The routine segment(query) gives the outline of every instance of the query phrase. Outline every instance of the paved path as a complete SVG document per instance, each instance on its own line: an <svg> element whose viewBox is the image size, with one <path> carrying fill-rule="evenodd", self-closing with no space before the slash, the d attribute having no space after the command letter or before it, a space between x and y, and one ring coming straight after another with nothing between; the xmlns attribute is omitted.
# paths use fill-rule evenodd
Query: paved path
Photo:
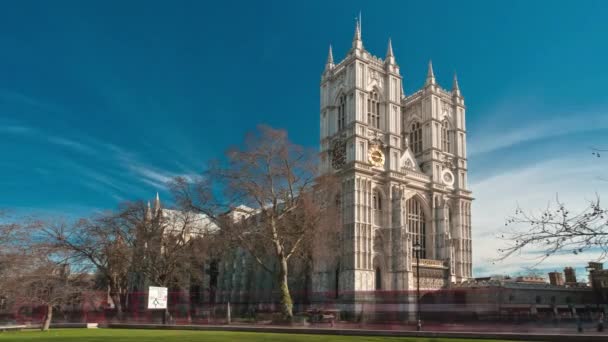
<svg viewBox="0 0 608 342"><path fill-rule="evenodd" d="M341 327L322 327L318 326L308 327L281 326L269 325L172 325L150 324L134 324L113 323L106 325L110 328L147 329L155 329L225 331L236 331L278 333L317 334L360 336L420 337L436 338L440 337L474 339L497 339L519 341L568 341L583 342L608 341L608 334L588 332L583 334L546 331L524 331L517 329L510 332L499 331L463 330L456 331L434 330L417 331L413 330L396 329L373 329L368 326L358 329Z"/></svg>

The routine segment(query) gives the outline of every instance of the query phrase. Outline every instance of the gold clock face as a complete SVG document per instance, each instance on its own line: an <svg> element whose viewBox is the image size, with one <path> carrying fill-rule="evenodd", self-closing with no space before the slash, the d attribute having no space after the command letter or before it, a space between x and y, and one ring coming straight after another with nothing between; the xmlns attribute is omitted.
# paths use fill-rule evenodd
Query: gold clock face
<svg viewBox="0 0 608 342"><path fill-rule="evenodd" d="M368 157L368 161L373 165L377 167L382 167L384 164L385 158L383 153L377 148L372 148L369 150Z"/></svg>
<svg viewBox="0 0 608 342"><path fill-rule="evenodd" d="M444 170L442 175L443 181L444 184L450 186L454 184L454 177L452 173L448 170Z"/></svg>

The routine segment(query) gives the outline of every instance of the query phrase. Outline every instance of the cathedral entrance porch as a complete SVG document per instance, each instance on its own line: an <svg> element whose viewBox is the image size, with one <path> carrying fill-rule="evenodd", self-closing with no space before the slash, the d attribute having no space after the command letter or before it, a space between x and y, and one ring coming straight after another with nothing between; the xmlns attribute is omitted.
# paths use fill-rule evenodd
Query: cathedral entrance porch
<svg viewBox="0 0 608 342"><path fill-rule="evenodd" d="M421 291L436 290L448 287L449 283L450 275L449 269L446 262L441 260L427 259L419 259L419 266L414 260L412 263L412 281L409 285L410 289L417 288L416 267L420 268L419 274L420 276L420 287Z"/></svg>
<svg viewBox="0 0 608 342"><path fill-rule="evenodd" d="M319 293L313 294L313 306L320 309L329 309L338 311L340 320L365 323L402 324L407 322L411 323L416 321L417 303L417 293L416 262L413 262L409 270L400 272L388 272L383 275L380 268L367 271L341 271L341 279L345 280L349 275L353 276L354 282L360 286L358 290L345 290L353 287L340 285L337 291ZM424 303L423 299L435 292L449 287L450 272L446 261L430 259L420 259L420 292L421 302ZM420 311L425 311L423 306Z"/></svg>

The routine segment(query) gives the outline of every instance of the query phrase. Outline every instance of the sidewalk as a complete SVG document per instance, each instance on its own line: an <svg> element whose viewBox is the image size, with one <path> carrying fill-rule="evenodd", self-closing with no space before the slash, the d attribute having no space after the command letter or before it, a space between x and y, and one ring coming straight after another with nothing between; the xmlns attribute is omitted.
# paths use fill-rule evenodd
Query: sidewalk
<svg viewBox="0 0 608 342"><path fill-rule="evenodd" d="M263 326L257 325L176 325L142 324L110 323L105 327L120 329L159 329L182 330L221 331L232 331L278 333L339 335L352 336L374 336L397 337L457 338L474 339L497 339L519 341L568 341L583 342L608 341L608 333L595 333L589 330L585 333L580 334L572 331L568 333L556 331L543 331L531 332L518 329L513 332L498 331L464 330L427 330L421 331L403 330L409 326L402 326L402 329L374 329L367 326L361 329L347 328L342 325L331 328L318 326L302 327L267 325ZM437 327L430 326L425 329L432 329Z"/></svg>

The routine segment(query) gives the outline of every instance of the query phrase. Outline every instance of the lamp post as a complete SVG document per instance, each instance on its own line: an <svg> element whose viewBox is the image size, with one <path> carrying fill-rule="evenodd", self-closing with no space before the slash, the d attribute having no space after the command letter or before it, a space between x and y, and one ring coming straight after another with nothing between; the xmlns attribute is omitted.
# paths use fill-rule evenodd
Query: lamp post
<svg viewBox="0 0 608 342"><path fill-rule="evenodd" d="M416 253L416 272L417 280L416 303L416 314L417 326L417 330L420 331L422 327L422 324L420 318L420 287L419 266L421 246L419 242L417 242L413 245L413 249Z"/></svg>

